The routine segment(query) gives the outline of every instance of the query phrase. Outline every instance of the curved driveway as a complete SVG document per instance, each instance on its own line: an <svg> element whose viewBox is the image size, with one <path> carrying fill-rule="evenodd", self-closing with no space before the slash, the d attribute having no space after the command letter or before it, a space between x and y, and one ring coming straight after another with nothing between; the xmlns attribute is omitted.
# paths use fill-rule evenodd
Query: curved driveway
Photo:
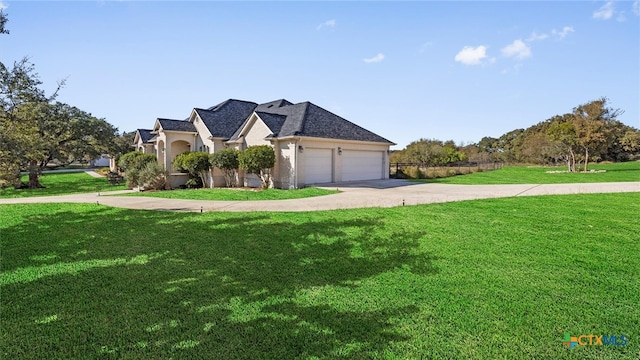
<svg viewBox="0 0 640 360"><path fill-rule="evenodd" d="M333 184L321 187L341 190L338 194L308 198L283 200L241 201L217 201L168 199L149 197L119 196L103 196L107 194L122 193L127 191L100 194L96 193L9 199L0 199L0 204L31 203L94 203L116 207L135 209L175 211L215 211L238 212L261 211L290 211L294 212L375 207L389 207L479 199L524 196L570 194L625 192L640 192L640 182L557 184L469 185L458 185L410 182L403 180L392 179Z"/></svg>

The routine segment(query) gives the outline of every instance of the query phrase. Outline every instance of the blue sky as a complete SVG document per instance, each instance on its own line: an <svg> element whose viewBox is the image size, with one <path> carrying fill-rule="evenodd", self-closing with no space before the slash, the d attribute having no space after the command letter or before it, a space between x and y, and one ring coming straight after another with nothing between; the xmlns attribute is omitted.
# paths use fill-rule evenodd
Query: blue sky
<svg viewBox="0 0 640 360"><path fill-rule="evenodd" d="M125 131L152 127L156 117L185 119L193 107L208 107L230 98L264 102L282 98L295 102L310 101L397 143L398 149L419 138L451 139L459 143L477 142L484 136L497 137L510 130L527 127L597 98L607 95L612 106L626 111L618 120L635 127L640 127L640 34L638 1L434 2L281 2L49 1L1 1L11 34L0 36L0 61L8 65L28 55L48 90L54 90L57 80L68 79L58 99L101 117Z"/></svg>

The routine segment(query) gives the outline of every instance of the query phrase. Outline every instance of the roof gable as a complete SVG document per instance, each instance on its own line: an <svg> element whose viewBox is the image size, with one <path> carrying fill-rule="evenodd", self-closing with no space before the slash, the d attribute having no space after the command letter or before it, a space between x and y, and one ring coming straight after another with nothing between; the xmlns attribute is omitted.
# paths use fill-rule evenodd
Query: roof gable
<svg viewBox="0 0 640 360"><path fill-rule="evenodd" d="M231 138L238 129L242 126L245 121L253 112L257 105L256 103L232 99L230 99L224 102L206 109L195 108L194 110L203 122L213 137L227 139Z"/></svg>
<svg viewBox="0 0 640 360"><path fill-rule="evenodd" d="M154 136L154 134L152 134L152 130L148 129L137 129L134 138L134 143L137 143L139 138L142 143L150 143L150 141Z"/></svg>
<svg viewBox="0 0 640 360"><path fill-rule="evenodd" d="M230 138L230 142L236 140L245 135L249 130L255 124L255 120L257 116L267 127L271 132L270 137L277 137L277 136L286 120L286 115L282 115L262 112L260 111L255 111L252 115L247 118L243 123Z"/></svg>

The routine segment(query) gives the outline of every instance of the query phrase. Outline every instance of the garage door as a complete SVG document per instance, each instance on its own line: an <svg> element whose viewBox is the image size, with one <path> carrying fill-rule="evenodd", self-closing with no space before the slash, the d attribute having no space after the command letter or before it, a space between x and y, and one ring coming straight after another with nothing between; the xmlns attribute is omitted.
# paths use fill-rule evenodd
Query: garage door
<svg viewBox="0 0 640 360"><path fill-rule="evenodd" d="M331 149L321 149L308 148L304 149L305 165L305 184L325 183L332 182L332 153Z"/></svg>
<svg viewBox="0 0 640 360"><path fill-rule="evenodd" d="M343 150L342 157L342 181L367 180L378 179L382 179L383 156L383 152L375 151L365 151Z"/></svg>

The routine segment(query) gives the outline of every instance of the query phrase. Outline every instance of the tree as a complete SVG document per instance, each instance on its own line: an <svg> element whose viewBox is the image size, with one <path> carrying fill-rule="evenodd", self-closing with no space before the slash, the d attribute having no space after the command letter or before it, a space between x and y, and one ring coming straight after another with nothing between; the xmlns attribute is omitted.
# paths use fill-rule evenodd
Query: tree
<svg viewBox="0 0 640 360"><path fill-rule="evenodd" d="M77 160L89 160L97 157L106 151L117 130L104 120L95 118L90 114L70 105L58 102L53 102L64 82L59 82L57 90L48 98L39 87L42 84L34 70L34 65L29 62L27 57L16 63L10 71L0 62L0 160L3 164L1 176L5 184L10 183L17 188L24 186L20 181L19 170L24 169L29 172L28 188L40 187L39 176L46 165L54 159L67 163Z"/></svg>
<svg viewBox="0 0 640 360"><path fill-rule="evenodd" d="M34 115L38 114L38 110L47 111L49 102L53 100L62 84L59 84L58 89L50 97L46 97L43 90L39 88L41 82L34 70L33 64L29 63L28 57L16 62L10 71L4 64L0 62L0 161L3 165L1 174L3 186L9 184L17 188L23 187L20 178L20 171L30 164L30 187L39 187L37 167L33 166L43 155L39 145L40 139L37 123L34 119Z"/></svg>
<svg viewBox="0 0 640 360"><path fill-rule="evenodd" d="M29 180L28 184L29 188L41 187L39 177L44 167L54 158L64 162L70 162L76 160L90 160L105 152L115 133L116 129L104 120L95 118L88 113L66 104L58 102L53 103L65 81L60 81L55 91L48 97L40 87L42 84L33 64L26 57L14 63L10 70L0 61L0 186L12 185L16 188L23 187L20 177L20 171L26 169L29 173ZM10 33L5 27L8 20L4 12L0 11L0 34Z"/></svg>
<svg viewBox="0 0 640 360"><path fill-rule="evenodd" d="M516 162L520 161L523 140L524 129L516 129L502 135L500 137L495 145L501 159L506 162Z"/></svg>
<svg viewBox="0 0 640 360"><path fill-rule="evenodd" d="M435 139L420 139L411 143L404 149L394 154L394 161L416 163L428 166L444 165L460 161L466 160L467 156L459 150L458 146L451 140L445 142Z"/></svg>
<svg viewBox="0 0 640 360"><path fill-rule="evenodd" d="M479 141L477 145L479 152L484 154L488 154L489 159L496 160L496 158L499 154L499 140L496 138L485 136Z"/></svg>
<svg viewBox="0 0 640 360"><path fill-rule="evenodd" d="M115 136L113 140L109 146L107 153L109 155L115 160L117 166L121 156L131 151L133 140L136 132L122 132L122 134Z"/></svg>
<svg viewBox="0 0 640 360"><path fill-rule="evenodd" d="M239 159L240 167L244 169L249 173L256 174L260 179L262 184L262 188L265 189L269 187L271 182L271 168L273 168L275 164L275 154L273 148L268 145L259 145L249 147L239 154Z"/></svg>
<svg viewBox="0 0 640 360"><path fill-rule="evenodd" d="M528 163L547 164L552 160L556 161L561 155L558 154L559 145L553 143L545 133L535 132L525 137L522 146L521 155L523 160Z"/></svg>
<svg viewBox="0 0 640 360"><path fill-rule="evenodd" d="M408 162L417 163L427 165L433 165L441 146L440 141L433 139L420 139L411 143L406 147L405 152L405 156Z"/></svg>
<svg viewBox="0 0 640 360"><path fill-rule="evenodd" d="M0 9L0 34L9 34L9 30L5 28L7 21L8 23L8 19L5 13Z"/></svg>
<svg viewBox="0 0 640 360"><path fill-rule="evenodd" d="M239 156L240 152L236 149L232 148L227 148L210 155L210 159L211 165L223 171L224 176L227 187L233 187L235 184L236 174L239 167Z"/></svg>
<svg viewBox="0 0 640 360"><path fill-rule="evenodd" d="M583 148L584 154L584 171L588 171L588 165L590 152L595 150L606 143L607 122L615 120L618 115L622 114L621 109L613 109L607 106L608 99L603 97L581 105L575 108L573 112L574 117L573 124L575 129L576 141Z"/></svg>
<svg viewBox="0 0 640 360"><path fill-rule="evenodd" d="M625 132L623 137L620 139L620 143L625 151L632 153L640 151L640 131L630 129Z"/></svg>
<svg viewBox="0 0 640 360"><path fill-rule="evenodd" d="M565 159L566 159L569 172L576 172L575 168L576 158L574 149L577 144L575 133L575 129L571 121L563 121L551 126L548 131L548 135L551 140L560 144L566 151ZM571 115L565 115L566 117Z"/></svg>
<svg viewBox="0 0 640 360"><path fill-rule="evenodd" d="M184 152L175 157L174 165L178 171L186 172L193 178L199 178L203 187L207 187L207 175L211 167L211 164L209 160L209 154L206 152Z"/></svg>

